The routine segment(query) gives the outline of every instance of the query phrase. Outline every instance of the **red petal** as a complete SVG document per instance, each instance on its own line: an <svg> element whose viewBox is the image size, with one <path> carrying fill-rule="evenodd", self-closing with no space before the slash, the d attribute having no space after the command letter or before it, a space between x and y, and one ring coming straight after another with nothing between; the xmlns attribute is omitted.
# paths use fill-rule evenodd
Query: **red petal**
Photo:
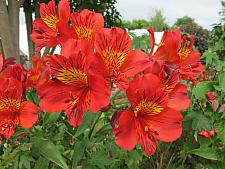
<svg viewBox="0 0 225 169"><path fill-rule="evenodd" d="M187 95L187 86L182 84L177 84L173 90L168 94L169 98L168 103L168 107L172 108L179 111L180 110L184 110L188 108L190 104L190 101Z"/></svg>
<svg viewBox="0 0 225 169"><path fill-rule="evenodd" d="M70 93L74 92L74 87L67 85L64 84L58 81L51 81L47 83L38 88L37 94L38 94L40 101L40 106L44 111L49 112L57 112L68 109L67 108L69 103L68 103L71 99Z"/></svg>
<svg viewBox="0 0 225 169"><path fill-rule="evenodd" d="M129 110L126 110L122 112L119 118L118 128L113 130L114 136L115 134L116 139L115 141L117 145L121 147L122 149L127 150L132 150L135 146L138 140L138 137L136 133L135 126L134 112L133 112Z"/></svg>
<svg viewBox="0 0 225 169"><path fill-rule="evenodd" d="M0 54L0 72L2 70L3 64L3 56L4 55Z"/></svg>
<svg viewBox="0 0 225 169"><path fill-rule="evenodd" d="M148 29L150 42L150 57L151 57L154 50L155 40L153 27L152 29L151 25Z"/></svg>
<svg viewBox="0 0 225 169"><path fill-rule="evenodd" d="M165 142L169 142L173 141L177 139L181 136L182 130L182 122L183 118L181 114L177 111L173 109L166 107L162 112L157 115L150 115L145 117L146 121L145 119L146 122L152 130L156 131L158 135L157 136L158 139Z"/></svg>
<svg viewBox="0 0 225 169"><path fill-rule="evenodd" d="M147 73L149 74L139 75L137 75L134 80L130 83L129 87L126 93L127 93L127 96L133 107L136 107L137 103L139 103L140 100L145 99L148 97L151 97L156 91L157 90L162 87L160 80L157 76L151 73Z"/></svg>
<svg viewBox="0 0 225 169"><path fill-rule="evenodd" d="M19 121L20 126L24 128L29 128L31 127L37 122L38 118L38 108L35 104L31 102L26 101L22 103L20 108Z"/></svg>
<svg viewBox="0 0 225 169"><path fill-rule="evenodd" d="M146 69L146 68L150 66L149 56L145 53L139 50L133 50L128 53L128 55L125 60L120 70L121 70L122 73L125 73L128 78L131 77L132 77L140 72L141 72Z"/></svg>
<svg viewBox="0 0 225 169"><path fill-rule="evenodd" d="M69 1L67 0L61 0L58 5L58 7L59 19L62 20L62 21L67 23L70 17L70 8Z"/></svg>

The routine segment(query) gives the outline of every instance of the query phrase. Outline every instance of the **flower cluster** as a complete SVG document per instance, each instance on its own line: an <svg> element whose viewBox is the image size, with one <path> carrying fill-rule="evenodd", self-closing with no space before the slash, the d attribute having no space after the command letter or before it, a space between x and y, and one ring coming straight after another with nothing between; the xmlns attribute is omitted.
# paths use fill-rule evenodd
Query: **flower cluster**
<svg viewBox="0 0 225 169"><path fill-rule="evenodd" d="M0 66L5 68L1 74L0 97L0 132L7 139L13 134L15 124L25 128L31 127L37 120L38 108L33 103L25 101L23 96L27 88L36 88L38 96L40 100L40 108L45 112L52 113L62 111L66 112L70 124L74 127L79 126L86 111L97 112L102 110L110 105L110 95L112 91L112 86L116 86L120 91L125 91L130 104L126 110L119 110L115 112L112 118L111 123L116 144L125 150L132 150L138 142L141 145L148 156L155 152L157 145L157 140L168 142L174 141L180 137L182 132L182 115L179 111L187 109L190 103L187 93L188 87L185 80L189 80L196 84L196 77L203 72L204 68L201 63L199 52L193 51L193 44L194 38L185 36L182 38L179 30L165 30L163 37L157 49L154 50L155 42L153 29L149 26L150 54L147 54L139 50L131 50L131 39L126 31L118 27L108 28L104 28L104 20L101 14L85 9L78 13L74 12L70 13L70 8L68 0L61 0L58 5L58 12L56 12L54 0L46 4L40 4L40 14L41 18L37 19L33 22L33 29L31 38L36 45L36 51L39 52L42 48L47 46L51 48L57 45L61 47L61 53L50 56L45 54L41 57L34 56L32 59L33 68L26 70L20 65L7 63L0 57Z"/></svg>

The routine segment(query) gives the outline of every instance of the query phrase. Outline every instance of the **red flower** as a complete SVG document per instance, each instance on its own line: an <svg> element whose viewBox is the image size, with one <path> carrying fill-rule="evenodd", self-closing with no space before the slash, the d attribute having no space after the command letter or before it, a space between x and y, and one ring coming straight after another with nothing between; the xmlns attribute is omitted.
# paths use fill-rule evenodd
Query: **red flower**
<svg viewBox="0 0 225 169"><path fill-rule="evenodd" d="M154 47L154 32L152 28L151 27L147 30L149 30L150 42L151 51L150 52L150 56L155 60L162 60L166 62L167 69L169 73L173 71L173 70L177 70L180 74L180 77L184 80L191 80L195 85L196 83L196 77L201 74L204 70L204 66L201 64L200 57L200 53L193 50L194 37L188 38L190 37L184 36L181 42L181 37L180 30L169 31L165 30L161 41L158 48L154 54L155 55L152 55ZM187 39L189 40L189 44L187 46Z"/></svg>
<svg viewBox="0 0 225 169"><path fill-rule="evenodd" d="M70 15L70 10L69 1L67 0L61 0L58 5L58 16L56 13L55 6L55 2L56 1L52 0L47 5L43 3L40 4L40 14L41 18L35 19L33 23L33 30L31 36L32 41L37 45L36 49L38 53L40 51L42 47L46 46L53 47L65 39L66 39L72 36L71 34L72 34L71 30L68 24L69 19Z"/></svg>
<svg viewBox="0 0 225 169"><path fill-rule="evenodd" d="M186 36L184 36L182 40L182 45L178 52L180 59L175 65L172 65L168 64L168 67L172 69L174 69L174 68L179 71L180 75L183 80L191 80L196 86L196 77L201 74L204 70L204 66L201 63L200 57L200 53L196 51L193 51L194 38L193 36L190 38ZM187 39L189 39L189 43L187 46Z"/></svg>
<svg viewBox="0 0 225 169"><path fill-rule="evenodd" d="M2 70L3 66L3 56L0 52L0 72Z"/></svg>
<svg viewBox="0 0 225 169"><path fill-rule="evenodd" d="M32 127L33 124L35 124L38 118L38 109L36 105L35 105L31 102L27 101L23 101L22 97L23 91L22 85L20 82L13 78L3 78L1 79L0 88L0 133L1 134L7 139L9 139L14 132L14 128L17 124L24 128L28 128Z"/></svg>
<svg viewBox="0 0 225 169"><path fill-rule="evenodd" d="M182 130L182 125L181 125L183 117L178 111L171 108L167 106L168 100L169 100L168 95L160 81L160 79L154 74L149 73L145 75L137 75L135 79L131 82L127 91L127 96L132 105L133 109L129 110L125 110L121 112L116 114L116 119L114 118L112 123L113 129L113 133L116 138L116 144L125 150L130 150L134 148L137 142L139 142L148 156L154 153L157 145L157 139L162 141L169 142L173 141L179 138L181 134Z"/></svg>
<svg viewBox="0 0 225 169"><path fill-rule="evenodd" d="M198 133L198 135L206 138L210 138L210 137L214 136L215 132L214 126L211 130L211 131L202 130L202 131Z"/></svg>
<svg viewBox="0 0 225 169"><path fill-rule="evenodd" d="M215 99L216 96L214 92L208 92L206 95L207 100L211 102L214 100L215 100Z"/></svg>
<svg viewBox="0 0 225 169"><path fill-rule="evenodd" d="M87 58L86 57L81 50L80 47L75 40L70 40L71 45L69 46L74 46L73 50L65 50L68 55L66 56L62 53L63 56L59 55L53 55L49 60L50 67L53 75L54 75L54 79L45 84L38 88L38 93L40 100L40 105L43 110L49 112L55 112L65 110L69 119L69 123L75 127L81 124L83 115L90 107L91 112L96 112L109 104L109 98L110 92L105 81L103 77L99 75L94 73L87 62ZM66 48L68 46L62 46L62 48Z"/></svg>
<svg viewBox="0 0 225 169"><path fill-rule="evenodd" d="M47 65L47 55L44 55L44 56L40 58L36 56L33 56L32 59L33 68L29 69L27 73L26 87L36 88L44 84L49 81L50 77L50 71L48 66Z"/></svg>
<svg viewBox="0 0 225 169"><path fill-rule="evenodd" d="M95 46L96 50L96 54L93 59L93 63L96 67L94 68L97 70L106 78L108 82L114 82L122 91L128 87L128 78L132 77L138 73L142 71L148 67L149 57L145 53L138 50L130 50L131 41L129 36L127 32L119 28L115 27L111 29L102 29L96 36Z"/></svg>

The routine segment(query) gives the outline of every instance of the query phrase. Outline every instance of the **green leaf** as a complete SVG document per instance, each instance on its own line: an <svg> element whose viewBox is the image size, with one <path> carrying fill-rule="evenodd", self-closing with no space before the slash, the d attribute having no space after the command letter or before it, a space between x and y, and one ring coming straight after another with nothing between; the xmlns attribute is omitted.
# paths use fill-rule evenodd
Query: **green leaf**
<svg viewBox="0 0 225 169"><path fill-rule="evenodd" d="M75 137L79 136L80 134L84 133L85 130L91 125L93 120L96 115L96 113L93 113L89 111L87 111L84 115L82 122L82 123L78 128L75 134Z"/></svg>
<svg viewBox="0 0 225 169"><path fill-rule="evenodd" d="M72 161L72 168L76 168L78 164L79 161L83 158L86 145L85 147L85 140L82 140L80 141L76 143L75 143L73 156Z"/></svg>
<svg viewBox="0 0 225 169"><path fill-rule="evenodd" d="M24 155L23 153L20 157L19 166L20 169L24 168L29 169L31 169L31 165L30 162L33 161L34 161L30 155L26 153Z"/></svg>
<svg viewBox="0 0 225 169"><path fill-rule="evenodd" d="M201 101L206 99L205 94L209 92L214 90L213 85L216 83L212 81L205 81L203 82L199 82L195 88L193 90L193 94L197 99L201 100Z"/></svg>
<svg viewBox="0 0 225 169"><path fill-rule="evenodd" d="M67 166L65 158L61 155L61 153L53 143L47 140L42 139L38 138L36 138L34 143L34 147L36 151L37 151L43 156L49 160L53 162L64 169L68 169L68 166Z"/></svg>
<svg viewBox="0 0 225 169"><path fill-rule="evenodd" d="M93 152L91 159L87 161L88 164L92 166L96 166L103 169L105 168L105 166L109 165L114 161L109 157L104 153L105 152L99 151L94 153Z"/></svg>
<svg viewBox="0 0 225 169"><path fill-rule="evenodd" d="M47 159L43 157L41 157L36 161L34 169L48 169L49 163L50 161Z"/></svg>
<svg viewBox="0 0 225 169"><path fill-rule="evenodd" d="M209 130L207 131L211 130L211 122L208 118L203 115L199 113L199 114L196 113L195 117L193 119L192 123L192 127L194 130L201 131L202 129Z"/></svg>
<svg viewBox="0 0 225 169"><path fill-rule="evenodd" d="M190 151L190 153L194 154L201 157L212 160L218 160L219 158L217 153L214 149L210 148L203 147L205 148L201 148Z"/></svg>
<svg viewBox="0 0 225 169"><path fill-rule="evenodd" d="M223 143L225 146L225 124L224 124L222 129L219 133L219 137L220 139Z"/></svg>
<svg viewBox="0 0 225 169"><path fill-rule="evenodd" d="M43 125L50 124L54 123L59 117L60 115L59 111L58 113L46 113L44 117Z"/></svg>

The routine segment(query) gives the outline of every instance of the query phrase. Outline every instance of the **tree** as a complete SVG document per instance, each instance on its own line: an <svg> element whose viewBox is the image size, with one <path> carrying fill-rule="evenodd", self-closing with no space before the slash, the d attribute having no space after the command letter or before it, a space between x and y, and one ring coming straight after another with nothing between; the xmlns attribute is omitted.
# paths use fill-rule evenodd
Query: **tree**
<svg viewBox="0 0 225 169"><path fill-rule="evenodd" d="M153 27L154 31L159 32L163 31L167 26L168 28L168 26L165 21L166 21L166 19L163 15L161 10L157 9L156 8L155 13L150 19L150 25Z"/></svg>
<svg viewBox="0 0 225 169"><path fill-rule="evenodd" d="M1 53L3 53L6 58L10 56L14 56L15 57L17 62L20 62L19 51L19 10L21 5L23 4L24 0L15 0L17 1L11 0L6 2L6 0L1 0L0 3L0 34L2 46Z"/></svg>

